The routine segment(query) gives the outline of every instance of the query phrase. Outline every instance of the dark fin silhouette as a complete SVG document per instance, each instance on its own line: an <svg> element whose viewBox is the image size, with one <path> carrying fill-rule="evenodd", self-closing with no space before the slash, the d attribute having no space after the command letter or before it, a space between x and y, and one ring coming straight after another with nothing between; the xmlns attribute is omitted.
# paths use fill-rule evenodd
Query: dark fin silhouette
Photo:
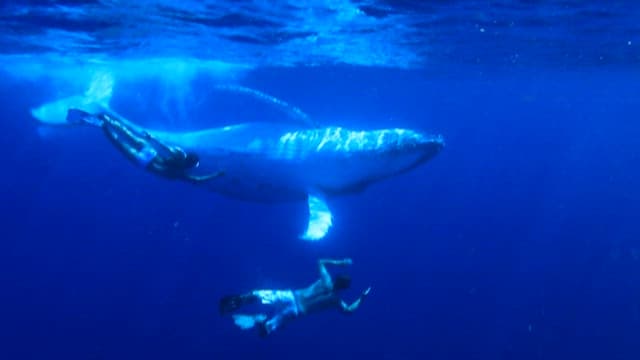
<svg viewBox="0 0 640 360"><path fill-rule="evenodd" d="M241 307L245 305L252 304L258 302L258 297L252 294L246 294L242 295L236 295L226 296L220 299L219 308L221 314L227 314L233 312Z"/></svg>
<svg viewBox="0 0 640 360"><path fill-rule="evenodd" d="M260 321L262 322L257 322L256 325L258 332L259 336L262 338L266 338L269 334L269 332L267 326L266 321Z"/></svg>

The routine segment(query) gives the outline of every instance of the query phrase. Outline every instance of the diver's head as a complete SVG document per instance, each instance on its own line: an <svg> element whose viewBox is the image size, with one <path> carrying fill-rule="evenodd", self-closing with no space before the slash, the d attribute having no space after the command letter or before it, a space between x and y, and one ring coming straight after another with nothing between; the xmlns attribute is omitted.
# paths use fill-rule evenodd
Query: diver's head
<svg viewBox="0 0 640 360"><path fill-rule="evenodd" d="M341 274L340 275L336 275L333 279L333 285L335 290L345 290L349 288L351 284L351 277L347 275Z"/></svg>

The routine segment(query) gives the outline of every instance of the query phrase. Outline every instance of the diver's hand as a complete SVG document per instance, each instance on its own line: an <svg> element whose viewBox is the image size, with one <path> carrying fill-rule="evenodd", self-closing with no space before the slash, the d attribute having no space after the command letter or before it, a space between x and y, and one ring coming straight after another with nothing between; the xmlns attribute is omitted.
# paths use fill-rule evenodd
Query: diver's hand
<svg viewBox="0 0 640 360"><path fill-rule="evenodd" d="M342 260L342 263L345 265L352 265L353 263L352 259L350 258L346 258Z"/></svg>

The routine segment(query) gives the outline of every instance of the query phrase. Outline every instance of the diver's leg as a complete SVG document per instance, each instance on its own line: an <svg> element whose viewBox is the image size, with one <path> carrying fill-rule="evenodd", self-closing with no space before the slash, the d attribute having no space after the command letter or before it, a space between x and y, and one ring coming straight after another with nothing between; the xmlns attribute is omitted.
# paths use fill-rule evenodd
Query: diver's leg
<svg viewBox="0 0 640 360"><path fill-rule="evenodd" d="M155 159L158 154L156 150L151 146L128 129L118 122L106 119L102 126L103 131L107 137L112 143L118 149L128 158L140 166L146 167Z"/></svg>
<svg viewBox="0 0 640 360"><path fill-rule="evenodd" d="M149 134L146 131L143 135L144 139L155 146L155 147L160 148L164 151L177 157L184 159L187 157L187 153L182 149L178 147L173 146L173 147L166 144Z"/></svg>
<svg viewBox="0 0 640 360"><path fill-rule="evenodd" d="M152 166L158 173L166 173L173 170L180 172L193 167L197 165L199 161L197 154L193 153L188 153L180 147L168 145L154 137L145 130L133 128L123 119L103 114L105 126L110 126L124 137L130 142L134 144L134 149L139 149L138 153L132 152L133 158L145 165L149 164L156 156L160 161L154 162Z"/></svg>
<svg viewBox="0 0 640 360"><path fill-rule="evenodd" d="M151 145L146 139L144 134L136 134L130 129L121 122L117 120L106 115L104 115L104 127L109 129L110 132L124 138L126 142L127 141L133 144L138 148Z"/></svg>
<svg viewBox="0 0 640 360"><path fill-rule="evenodd" d="M80 124L87 125L102 126L104 122L102 117L91 114L82 110L76 109L69 109L67 112L66 122L73 125Z"/></svg>
<svg viewBox="0 0 640 360"><path fill-rule="evenodd" d="M261 336L267 336L290 322L298 316L297 308L293 305L289 306L282 311L277 314L270 319L263 322L258 323L258 329Z"/></svg>
<svg viewBox="0 0 640 360"><path fill-rule="evenodd" d="M294 293L290 290L254 290L252 293L259 298L262 304L275 305L283 305L285 308L270 319L257 324L261 336L266 336L280 328L286 323L298 316L298 308Z"/></svg>

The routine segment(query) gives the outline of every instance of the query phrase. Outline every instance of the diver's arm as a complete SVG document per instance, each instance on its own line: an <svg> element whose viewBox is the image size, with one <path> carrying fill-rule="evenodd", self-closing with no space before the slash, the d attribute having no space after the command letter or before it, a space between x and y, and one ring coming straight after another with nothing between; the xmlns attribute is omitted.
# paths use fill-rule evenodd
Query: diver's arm
<svg viewBox="0 0 640 360"><path fill-rule="evenodd" d="M368 287L368 288L364 290L358 299L357 299L351 304L350 305L341 300L340 304L342 312L346 314L350 314L357 310L361 304L363 300L367 297L371 290L371 287Z"/></svg>
<svg viewBox="0 0 640 360"><path fill-rule="evenodd" d="M351 265L352 263L352 259L350 258L346 258L341 260L331 259L320 259L319 262L322 265Z"/></svg>
<svg viewBox="0 0 640 360"><path fill-rule="evenodd" d="M224 172L223 171L219 171L212 174L206 175L202 175L198 176L194 175L187 175L186 178L191 181L195 183L204 182L214 178L224 176Z"/></svg>
<svg viewBox="0 0 640 360"><path fill-rule="evenodd" d="M353 262L350 258L346 258L342 260L326 259L320 259L318 262L319 270L321 279L324 283L328 285L332 284L331 277L325 265L349 265Z"/></svg>

